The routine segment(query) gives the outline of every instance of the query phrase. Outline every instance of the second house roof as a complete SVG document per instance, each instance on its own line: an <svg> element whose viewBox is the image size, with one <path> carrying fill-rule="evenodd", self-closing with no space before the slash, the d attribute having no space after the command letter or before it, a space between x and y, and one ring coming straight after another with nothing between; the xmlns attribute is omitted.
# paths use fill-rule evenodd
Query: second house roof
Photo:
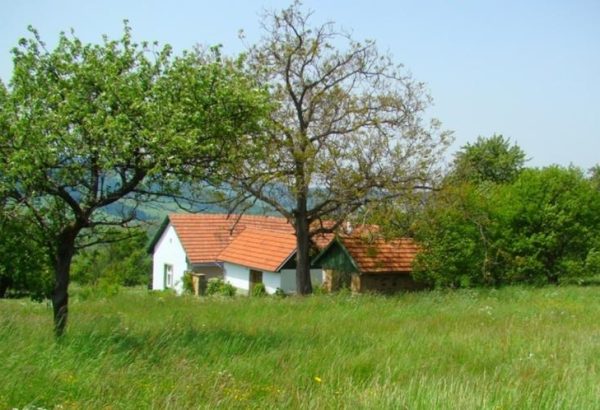
<svg viewBox="0 0 600 410"><path fill-rule="evenodd" d="M219 260L245 266L263 271L278 272L285 264L296 253L296 236L292 233L270 231L253 228L246 228L222 251L218 257Z"/></svg>

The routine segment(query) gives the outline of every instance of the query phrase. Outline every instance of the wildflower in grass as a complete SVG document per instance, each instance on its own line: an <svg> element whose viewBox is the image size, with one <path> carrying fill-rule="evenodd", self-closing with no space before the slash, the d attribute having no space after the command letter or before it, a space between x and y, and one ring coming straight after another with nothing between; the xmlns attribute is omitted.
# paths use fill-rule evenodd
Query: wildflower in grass
<svg viewBox="0 0 600 410"><path fill-rule="evenodd" d="M321 383L322 381L322 379L320 377L316 376L315 375L314 379L317 383Z"/></svg>

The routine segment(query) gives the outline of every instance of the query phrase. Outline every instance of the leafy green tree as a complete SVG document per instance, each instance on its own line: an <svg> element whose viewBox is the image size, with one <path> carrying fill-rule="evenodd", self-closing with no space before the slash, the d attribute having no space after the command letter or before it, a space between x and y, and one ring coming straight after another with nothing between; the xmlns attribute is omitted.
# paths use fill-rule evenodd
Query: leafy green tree
<svg viewBox="0 0 600 410"><path fill-rule="evenodd" d="M541 169L526 169L514 183L507 187L502 203L504 210L504 228L500 239L502 248L510 255L508 271L511 281L517 281L558 283L561 278L571 276L581 276L590 274L587 268L593 267L600 242L600 194L593 186L580 169L553 166Z"/></svg>
<svg viewBox="0 0 600 410"><path fill-rule="evenodd" d="M68 315L68 290L71 262L75 251L101 242L117 240L113 226L126 226L136 219L136 208L141 202L152 200L156 195L189 196L191 191L183 189L187 181L215 177L215 170L237 143L239 137L255 133L267 109L263 91L239 71L239 64L219 57L218 51L186 53L173 59L170 48L133 42L130 29L126 23L123 37L118 40L105 39L101 44L85 44L73 35L61 34L57 47L50 52L33 28L33 38L20 40L13 52L14 70L8 89L0 86L0 190L3 200L18 208L35 228L34 235L42 242L53 267L55 283L52 299L56 335L63 335Z"/></svg>
<svg viewBox="0 0 600 410"><path fill-rule="evenodd" d="M596 274L599 270L600 240L600 193L579 169L553 166L541 169L525 169L513 183L507 184L456 182L448 185L432 197L413 226L415 235L424 248L414 266L416 278L433 285L454 287L480 285L497 285L509 283L554 284L565 278L572 277L580 278Z"/></svg>
<svg viewBox="0 0 600 410"><path fill-rule="evenodd" d="M476 183L482 182L507 183L514 181L522 170L526 160L526 156L523 150L515 144L511 145L509 140L500 135L494 135L488 138L479 137L475 143L465 145L456 153L453 165L452 177Z"/></svg>
<svg viewBox="0 0 600 410"><path fill-rule="evenodd" d="M589 172L590 174L590 181L595 189L600 191L600 165L595 165L595 166L591 168Z"/></svg>
<svg viewBox="0 0 600 410"><path fill-rule="evenodd" d="M298 1L285 10L266 14L263 23L265 37L248 51L248 70L256 75L260 83L268 86L271 98L278 105L269 118L267 134L261 139L247 142L255 147L256 155L240 164L233 171L232 187L271 206L294 225L297 238L297 292L305 294L312 292L309 273L311 238L320 233L333 231L349 216L370 202L381 201L426 183L441 151L445 148L449 135L439 129L439 122L424 123L422 118L430 100L423 84L415 81L387 55L379 52L373 41L357 42L347 33L339 30L332 24L310 25L311 13L302 10ZM319 222L326 219L334 221L330 226Z"/></svg>
<svg viewBox="0 0 600 410"><path fill-rule="evenodd" d="M513 145L501 135L495 135L489 138L479 137L475 143L465 145L456 153L450 173L444 179L441 189L428 195L422 203L421 209L409 213L404 205L396 214L397 226L406 220L411 222L409 234L415 235L424 247L415 264L415 276L422 281L435 285L452 287L486 285L496 285L506 282L506 264L503 260L505 254L497 242L499 233L504 229L499 218L502 213L502 204L498 198L499 191L503 185L509 184L517 178L522 171L525 160L525 154L517 145Z"/></svg>
<svg viewBox="0 0 600 410"><path fill-rule="evenodd" d="M496 242L496 236L499 229L494 198L496 185L476 185L466 182L448 185L434 194L417 217L411 228L413 234L423 248L415 260L413 275L419 281L438 287L463 287L485 285L497 285L503 282L502 268L498 265L499 252Z"/></svg>

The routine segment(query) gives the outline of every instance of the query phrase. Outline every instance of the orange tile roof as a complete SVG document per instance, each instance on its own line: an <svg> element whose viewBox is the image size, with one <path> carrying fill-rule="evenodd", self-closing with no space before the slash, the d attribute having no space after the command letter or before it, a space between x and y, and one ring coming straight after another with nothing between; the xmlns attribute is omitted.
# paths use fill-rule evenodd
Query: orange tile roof
<svg viewBox="0 0 600 410"><path fill-rule="evenodd" d="M264 230L270 232L291 234L295 240L294 230L291 224L284 217L243 215L238 219L239 215L215 214L169 214L168 219L173 226L184 248L188 258L192 264L213 263L218 261L219 254L235 240L240 234L249 228ZM325 247L333 240L334 234L319 234L312 238L319 250ZM153 249L156 241L151 245ZM158 235L162 234L159 230Z"/></svg>
<svg viewBox="0 0 600 410"><path fill-rule="evenodd" d="M237 215L215 214L170 214L169 220L175 229L191 263L196 264L216 262L219 254L243 231L247 228L259 228L277 232L293 233L293 229L284 217L242 215L236 225Z"/></svg>
<svg viewBox="0 0 600 410"><path fill-rule="evenodd" d="M294 233L270 231L252 228L246 228L224 249L218 257L219 261L229 262L265 271L276 272L285 264L296 251L296 237Z"/></svg>
<svg viewBox="0 0 600 410"><path fill-rule="evenodd" d="M408 238L395 239L386 241L384 238L374 238L370 239L363 236L354 235L339 238L355 262L362 273L407 272L412 272L412 263L420 248L412 239Z"/></svg>

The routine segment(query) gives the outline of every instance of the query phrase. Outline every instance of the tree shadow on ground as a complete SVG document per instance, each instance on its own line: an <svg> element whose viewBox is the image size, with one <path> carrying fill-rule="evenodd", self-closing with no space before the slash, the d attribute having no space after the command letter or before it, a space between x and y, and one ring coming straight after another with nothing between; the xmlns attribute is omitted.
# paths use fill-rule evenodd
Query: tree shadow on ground
<svg viewBox="0 0 600 410"><path fill-rule="evenodd" d="M282 334L267 331L247 332L234 329L222 328L200 328L193 326L176 326L157 330L135 331L120 326L113 329L88 330L78 331L74 329L70 329L66 338L60 344L62 349L68 349L88 360L99 359L108 355L117 362L124 364L139 360L145 360L155 364L171 357L188 357L200 358L209 362L221 360L223 356L229 357L267 353L283 345L288 345L290 341Z"/></svg>

